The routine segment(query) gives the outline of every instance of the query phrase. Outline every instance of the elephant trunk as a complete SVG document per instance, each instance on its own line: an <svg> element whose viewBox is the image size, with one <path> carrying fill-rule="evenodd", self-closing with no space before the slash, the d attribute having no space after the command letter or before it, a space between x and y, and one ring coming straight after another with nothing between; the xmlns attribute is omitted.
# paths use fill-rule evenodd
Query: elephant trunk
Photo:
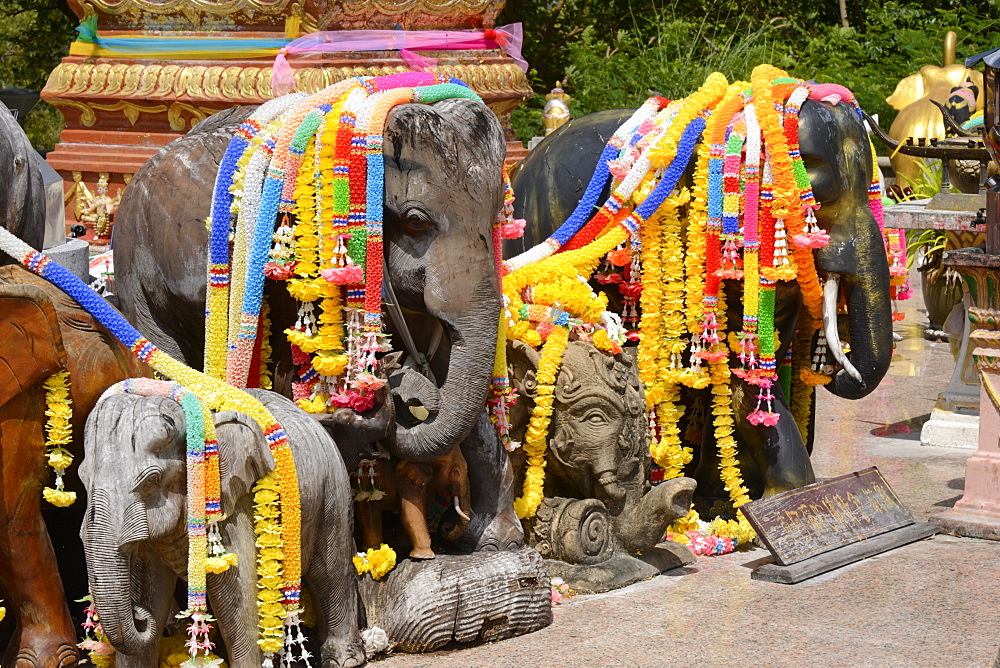
<svg viewBox="0 0 1000 668"><path fill-rule="evenodd" d="M492 378L500 304L495 284L484 279L470 301L470 309L450 323L451 351L446 379L440 390L440 410L425 421L409 426L397 421L394 437L386 440L385 447L394 456L407 460L426 462L444 456L459 445L469 433L483 411L487 394ZM447 318L433 314L447 322Z"/></svg>
<svg viewBox="0 0 1000 668"><path fill-rule="evenodd" d="M610 471L605 471L598 476L597 481L602 487L604 491L609 497L615 501L620 501L625 498L627 491L621 484L614 472Z"/></svg>
<svg viewBox="0 0 1000 668"><path fill-rule="evenodd" d="M147 654L152 643L158 642L157 626L150 611L136 605L134 595L145 587L145 572L140 559L133 559L136 543L142 540L145 526L145 514L134 510L138 504L129 507L121 528L117 528L100 500L108 495L94 491L94 505L82 531L91 592L101 620L101 625L111 644L120 652L130 655Z"/></svg>
<svg viewBox="0 0 1000 668"><path fill-rule="evenodd" d="M660 483L639 498L631 499L625 504L621 513L612 517L616 535L628 552L636 554L650 549L663 540L667 528L671 523L687 514L690 508L696 483L692 478L680 477Z"/></svg>
<svg viewBox="0 0 1000 668"><path fill-rule="evenodd" d="M837 396L850 399L860 399L875 389L888 371L892 350L892 312L889 297L888 270L883 252L881 262L881 276L878 266L861 268L857 276L843 276L847 300L851 352L846 356L841 345L836 315L839 275L828 274L824 288L823 324L828 347L833 357L842 367L826 387Z"/></svg>

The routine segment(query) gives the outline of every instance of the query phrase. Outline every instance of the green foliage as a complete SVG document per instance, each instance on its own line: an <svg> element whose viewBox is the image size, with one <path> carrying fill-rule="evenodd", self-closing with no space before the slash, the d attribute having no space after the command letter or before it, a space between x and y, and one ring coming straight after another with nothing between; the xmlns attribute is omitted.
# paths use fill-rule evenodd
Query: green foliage
<svg viewBox="0 0 1000 668"><path fill-rule="evenodd" d="M942 164L940 160L936 160L929 162L921 161L916 164L921 169L920 173L914 180L903 174L898 185L905 189L909 189L910 193L899 199L899 201L906 201L931 198L941 191L943 176Z"/></svg>
<svg viewBox="0 0 1000 668"><path fill-rule="evenodd" d="M42 89L50 72L68 52L68 47L74 38L75 17L64 0L2 0L0 6L0 87L12 87ZM26 121L27 134L35 147L41 149L51 149L57 139L62 127L62 117L52 106L40 102L29 115Z"/></svg>
<svg viewBox="0 0 1000 668"><path fill-rule="evenodd" d="M885 101L900 80L927 64L941 64L943 38L948 29L958 32L958 60L1000 44L1000 23L991 0L927 0L923 1L877 0L865 3L847 0L849 28L842 27L837 1L816 3L811 0L771 0L765 3L699 0L552 0L545 2L509 1L503 20L524 20L526 28L525 55L533 67L531 80L536 92L544 94L560 79L574 100L571 106L574 116L602 109L637 105L653 90L672 98L694 91L711 71L720 71L730 78L746 78L754 65L768 61L803 79L840 83L851 89L867 112L879 115L882 126L889 127L896 113ZM538 132L542 98L513 113L518 137L524 139Z"/></svg>

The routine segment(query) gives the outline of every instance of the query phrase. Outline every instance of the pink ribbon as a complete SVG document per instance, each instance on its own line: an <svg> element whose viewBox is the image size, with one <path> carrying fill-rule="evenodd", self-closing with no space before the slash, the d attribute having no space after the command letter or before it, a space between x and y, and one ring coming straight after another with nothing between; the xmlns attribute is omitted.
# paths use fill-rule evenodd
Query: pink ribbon
<svg viewBox="0 0 1000 668"><path fill-rule="evenodd" d="M814 84L810 86L810 92L809 99L828 102L832 104L836 104L841 101L851 104L854 100L854 96L848 88L835 84Z"/></svg>
<svg viewBox="0 0 1000 668"><path fill-rule="evenodd" d="M280 50L274 62L271 81L272 91L276 96L290 93L294 88L294 74L286 59L287 55L347 52L386 51L398 50L406 65L418 71L425 71L436 64L436 59L414 53L414 51L439 51L501 49L510 56L523 71L527 72L528 66L521 53L523 35L521 22L490 29L469 31L422 30L418 31L392 30L351 30L315 32L294 40Z"/></svg>

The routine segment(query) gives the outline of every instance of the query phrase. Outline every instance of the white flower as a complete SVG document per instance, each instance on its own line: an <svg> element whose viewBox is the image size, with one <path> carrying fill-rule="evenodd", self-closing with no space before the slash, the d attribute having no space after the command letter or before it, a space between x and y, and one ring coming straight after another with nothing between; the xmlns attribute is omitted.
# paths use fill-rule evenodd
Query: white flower
<svg viewBox="0 0 1000 668"><path fill-rule="evenodd" d="M386 631L379 627L375 626L361 631L361 635L366 653L370 656L379 652L385 651L389 646L389 639Z"/></svg>

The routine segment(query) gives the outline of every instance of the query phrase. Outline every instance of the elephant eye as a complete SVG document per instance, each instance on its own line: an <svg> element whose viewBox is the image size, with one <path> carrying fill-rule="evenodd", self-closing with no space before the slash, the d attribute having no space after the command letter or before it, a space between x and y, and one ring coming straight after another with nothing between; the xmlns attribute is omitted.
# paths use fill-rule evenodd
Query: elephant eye
<svg viewBox="0 0 1000 668"><path fill-rule="evenodd" d="M589 413L584 417L584 421L588 424L595 427L603 426L609 422L602 413L595 411Z"/></svg>
<svg viewBox="0 0 1000 668"><path fill-rule="evenodd" d="M436 227L435 223L426 212L420 209L412 208L406 211L403 217L402 226L405 233L412 236L419 236L433 231Z"/></svg>
<svg viewBox="0 0 1000 668"><path fill-rule="evenodd" d="M143 470L137 477L132 489L132 493L142 493L148 490L154 490L160 487L160 484L162 472L158 467L152 466Z"/></svg>

